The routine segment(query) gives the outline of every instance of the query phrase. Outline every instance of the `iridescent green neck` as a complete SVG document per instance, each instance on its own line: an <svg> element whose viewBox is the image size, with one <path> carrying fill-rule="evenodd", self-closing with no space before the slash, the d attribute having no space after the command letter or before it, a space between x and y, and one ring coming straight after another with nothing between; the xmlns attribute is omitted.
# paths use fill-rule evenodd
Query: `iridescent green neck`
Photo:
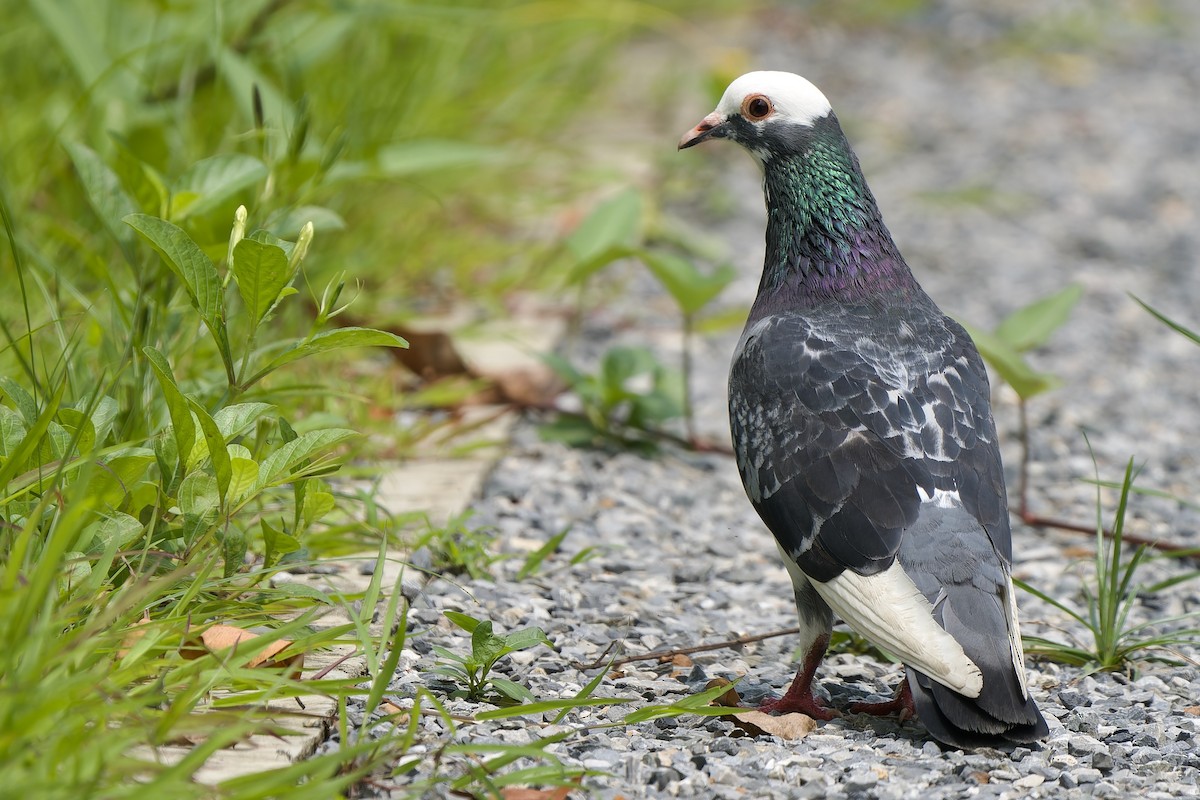
<svg viewBox="0 0 1200 800"><path fill-rule="evenodd" d="M758 302L774 306L800 303L813 304L827 300L856 301L882 294L904 297L920 291L885 225L873 196L834 115L830 114L800 136L792 138L788 152L772 154L764 163L764 185L768 209L766 258Z"/></svg>

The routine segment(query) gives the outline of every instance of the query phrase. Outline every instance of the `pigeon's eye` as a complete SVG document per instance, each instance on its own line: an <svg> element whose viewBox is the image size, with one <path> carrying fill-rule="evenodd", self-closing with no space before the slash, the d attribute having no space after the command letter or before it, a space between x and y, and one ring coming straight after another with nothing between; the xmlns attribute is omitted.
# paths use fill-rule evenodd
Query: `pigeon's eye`
<svg viewBox="0 0 1200 800"><path fill-rule="evenodd" d="M744 116L751 120L757 121L764 119L772 113L773 109L770 100L766 97L762 95L751 95L744 100L742 106L742 112Z"/></svg>

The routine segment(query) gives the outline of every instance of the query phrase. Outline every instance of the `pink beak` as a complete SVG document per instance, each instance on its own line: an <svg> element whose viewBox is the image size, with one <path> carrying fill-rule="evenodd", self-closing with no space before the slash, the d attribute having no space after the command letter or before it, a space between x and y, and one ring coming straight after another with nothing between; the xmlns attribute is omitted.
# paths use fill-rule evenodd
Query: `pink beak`
<svg viewBox="0 0 1200 800"><path fill-rule="evenodd" d="M679 143L678 149L684 149L699 143L708 137L712 131L726 121L723 116L715 110L688 132L684 134Z"/></svg>

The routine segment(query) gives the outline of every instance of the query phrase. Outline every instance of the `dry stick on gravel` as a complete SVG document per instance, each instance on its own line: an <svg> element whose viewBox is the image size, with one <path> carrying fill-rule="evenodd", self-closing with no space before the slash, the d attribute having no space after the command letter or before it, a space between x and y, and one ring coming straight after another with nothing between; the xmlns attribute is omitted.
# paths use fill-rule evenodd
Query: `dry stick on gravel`
<svg viewBox="0 0 1200 800"><path fill-rule="evenodd" d="M798 626L759 634L748 635L729 640L690 647L672 649L628 656L614 660L606 666L610 668L637 661L648 660L664 660L679 655L688 655L696 653L728 648L783 636L799 634ZM617 642L613 642L595 661L588 664L573 661L572 666L576 669L585 671L606 665L605 658Z"/></svg>
<svg viewBox="0 0 1200 800"><path fill-rule="evenodd" d="M1053 528L1073 532L1095 535L1097 527L1043 516L1031 511L1029 507L1029 470L1031 458L1030 433L1027 416L1026 403L1022 400L1018 400L1019 419L1018 428L1021 456L1018 472L1018 503L1017 516L1027 525L1038 528ZM1122 540L1126 543L1139 547L1143 546L1167 554L1174 554L1180 558L1200 563L1200 554L1193 548L1169 542L1151 539L1133 534L1123 533ZM1113 532L1107 528L1103 528L1101 532L1106 539L1113 539Z"/></svg>

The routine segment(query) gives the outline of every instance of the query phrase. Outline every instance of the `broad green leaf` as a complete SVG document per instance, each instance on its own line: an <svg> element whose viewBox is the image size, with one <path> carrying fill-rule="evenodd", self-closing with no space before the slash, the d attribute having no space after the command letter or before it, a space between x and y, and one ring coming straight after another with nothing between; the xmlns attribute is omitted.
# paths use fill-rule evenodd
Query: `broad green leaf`
<svg viewBox="0 0 1200 800"><path fill-rule="evenodd" d="M237 502L242 499L257 482L259 470L259 465L251 459L238 457L230 458L231 476L228 493L231 502Z"/></svg>
<svg viewBox="0 0 1200 800"><path fill-rule="evenodd" d="M602 203L588 215L566 241L567 248L578 262L588 262L609 251L628 250L636 246L640 237L640 224L642 212L642 195L634 189L627 189Z"/></svg>
<svg viewBox="0 0 1200 800"><path fill-rule="evenodd" d="M1044 344L1053 332L1065 322L1082 295L1082 286L1073 284L1060 291L1026 306L1007 317L996 329L994 335L1019 353L1024 352Z"/></svg>
<svg viewBox="0 0 1200 800"><path fill-rule="evenodd" d="M114 550L125 550L144 533L146 527L136 518L126 513L116 512L110 516L88 526L79 541L79 546L85 547L88 553L102 552L111 545Z"/></svg>
<svg viewBox="0 0 1200 800"><path fill-rule="evenodd" d="M310 526L334 509L336 505L336 499L331 493L322 491L305 491L302 503L302 515L306 526Z"/></svg>
<svg viewBox="0 0 1200 800"><path fill-rule="evenodd" d="M39 415L27 429L19 442L8 451L9 458L0 465L0 487L4 487L22 468L26 463L39 449L43 442L43 438L59 408L62 396L66 387L66 382L62 381L53 396ZM6 431L5 438L10 435ZM0 415L2 421L5 415Z"/></svg>
<svg viewBox="0 0 1200 800"><path fill-rule="evenodd" d="M213 416L214 421L226 440L242 434L265 415L276 410L275 405L259 402L248 402L227 406L217 411Z"/></svg>
<svg viewBox="0 0 1200 800"><path fill-rule="evenodd" d="M277 356L256 376L256 380L286 364L312 355L350 347L379 346L408 348L408 343L403 338L391 333L377 330L357 327L345 327L319 333L307 340L301 342Z"/></svg>
<svg viewBox="0 0 1200 800"><path fill-rule="evenodd" d="M205 472L193 472L182 481L178 495L178 504L183 516L183 526L185 539L190 543L201 533L205 531L216 522L220 503L219 489L216 480Z"/></svg>
<svg viewBox="0 0 1200 800"><path fill-rule="evenodd" d="M121 136L113 134L112 137L117 145L113 165L113 169L136 203L136 210L159 216L165 215L168 210L169 192L160 173L141 159L137 148Z"/></svg>
<svg viewBox="0 0 1200 800"><path fill-rule="evenodd" d="M75 452L81 455L89 453L95 444L95 430L91 419L83 412L73 408L65 407L59 410L58 418L68 436L68 440L76 439Z"/></svg>
<svg viewBox="0 0 1200 800"><path fill-rule="evenodd" d="M264 518L259 521L264 542L264 565L269 568L275 564L281 556L300 550L301 546L300 542L294 537L280 529L275 528Z"/></svg>
<svg viewBox="0 0 1200 800"><path fill-rule="evenodd" d="M717 297L736 276L736 272L730 264L723 264L711 273L703 273L688 259L673 254L642 250L639 254L642 261L662 285L670 293L685 316L693 315Z"/></svg>
<svg viewBox="0 0 1200 800"><path fill-rule="evenodd" d="M92 209L113 238L127 251L132 246L133 238L129 228L121 224L122 218L139 210L133 199L127 194L118 177L93 150L79 143L66 143L65 147L79 175Z"/></svg>
<svg viewBox="0 0 1200 800"><path fill-rule="evenodd" d="M224 562L223 569L223 574L227 579L236 573L244 563L248 547L244 533L237 527L230 526L223 529L220 535Z"/></svg>
<svg viewBox="0 0 1200 800"><path fill-rule="evenodd" d="M213 263L195 242L180 228L165 220L140 213L126 216L124 221L140 233L159 253L170 268L183 282L193 304L210 329L215 332L224 322L224 305L221 280Z"/></svg>
<svg viewBox="0 0 1200 800"><path fill-rule="evenodd" d="M493 623L489 620L482 620L471 633L472 647L472 656L488 667L499 658L511 651L505 644L504 640L494 634Z"/></svg>
<svg viewBox="0 0 1200 800"><path fill-rule="evenodd" d="M473 633L481 621L466 614L459 612L447 610L443 612L447 619L460 628L469 633Z"/></svg>
<svg viewBox="0 0 1200 800"><path fill-rule="evenodd" d="M196 426L187 400L178 388L170 366L165 356L151 346L145 346L143 351L155 374L166 401L168 412L172 421L173 433L180 463L186 465L196 441Z"/></svg>
<svg viewBox="0 0 1200 800"><path fill-rule="evenodd" d="M240 294L247 309L253 326L261 322L273 305L290 278L290 273L287 256L282 248L246 238L238 242L234 249L232 268Z"/></svg>
<svg viewBox="0 0 1200 800"><path fill-rule="evenodd" d="M542 629L535 627L531 627L512 632L503 637L505 645L512 650L523 650L540 645L544 645L553 648L553 644L547 637Z"/></svg>
<svg viewBox="0 0 1200 800"><path fill-rule="evenodd" d="M535 700L534 695L525 687L509 679L498 676L489 676L488 683L506 697L518 702L531 702Z"/></svg>
<svg viewBox="0 0 1200 800"><path fill-rule="evenodd" d="M26 389L10 377L6 376L0 376L0 389L12 402L21 415L26 425L32 425L37 420L39 413L36 401Z"/></svg>
<svg viewBox="0 0 1200 800"><path fill-rule="evenodd" d="M191 195L191 201L177 217L182 218L201 214L211 211L266 177L268 173L267 167L258 159L244 154L228 153L197 161L177 182L175 189L179 195Z"/></svg>
<svg viewBox="0 0 1200 800"><path fill-rule="evenodd" d="M100 398L93 409L91 418L97 441L102 442L106 439L119 412L119 406L113 398L105 396Z"/></svg>
<svg viewBox="0 0 1200 800"><path fill-rule="evenodd" d="M446 170L469 168L501 162L506 156L505 151L497 147L453 140L422 139L401 142L383 147L378 154L377 161L380 172L389 177L404 177L425 173L439 173Z"/></svg>
<svg viewBox="0 0 1200 800"><path fill-rule="evenodd" d="M16 411L0 404L0 459L9 459L24 439L27 429L21 415Z"/></svg>
<svg viewBox="0 0 1200 800"><path fill-rule="evenodd" d="M260 489L294 480L296 476L295 471L300 463L325 453L340 444L360 435L354 430L331 428L307 432L294 440L281 445L261 462L259 478L255 488Z"/></svg>
<svg viewBox="0 0 1200 800"><path fill-rule="evenodd" d="M115 508L119 506L133 488L138 484L150 465L156 462L152 452L140 448L107 460L101 469L94 471L87 489L89 497L94 498L98 506Z"/></svg>
<svg viewBox="0 0 1200 800"><path fill-rule="evenodd" d="M199 423L201 431L208 447L208 452L214 471L217 483L219 498L223 506L225 504L232 475L232 469L224 437L213 419L201 405L188 397L188 402Z"/></svg>
<svg viewBox="0 0 1200 800"><path fill-rule="evenodd" d="M1014 389L1021 398L1025 400L1056 387L1060 382L1055 376L1034 371L1027 363L1021 354L1004 341L992 334L968 328L970 334L982 356L996 371L998 375Z"/></svg>

